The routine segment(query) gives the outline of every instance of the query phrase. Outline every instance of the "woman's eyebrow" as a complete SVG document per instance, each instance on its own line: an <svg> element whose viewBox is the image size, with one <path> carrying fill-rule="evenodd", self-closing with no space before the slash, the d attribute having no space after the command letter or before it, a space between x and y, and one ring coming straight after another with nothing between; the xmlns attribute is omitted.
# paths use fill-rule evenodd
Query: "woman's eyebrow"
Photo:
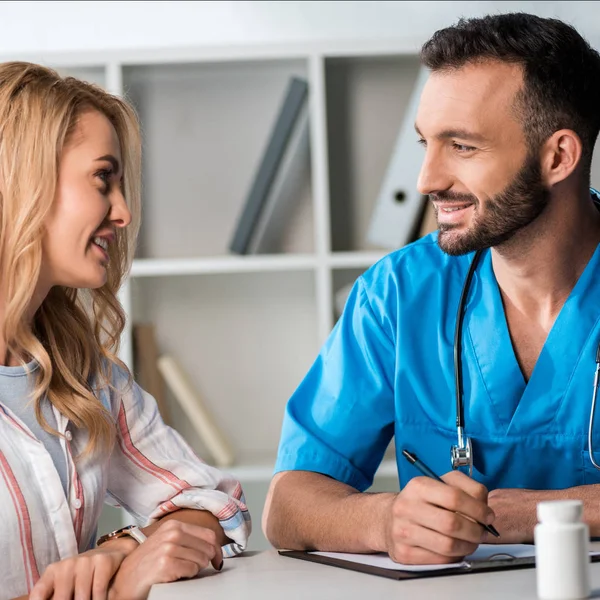
<svg viewBox="0 0 600 600"><path fill-rule="evenodd" d="M117 158L110 154L108 154L100 157L96 159L96 162L105 161L110 162L116 174L120 172L120 166L119 162Z"/></svg>

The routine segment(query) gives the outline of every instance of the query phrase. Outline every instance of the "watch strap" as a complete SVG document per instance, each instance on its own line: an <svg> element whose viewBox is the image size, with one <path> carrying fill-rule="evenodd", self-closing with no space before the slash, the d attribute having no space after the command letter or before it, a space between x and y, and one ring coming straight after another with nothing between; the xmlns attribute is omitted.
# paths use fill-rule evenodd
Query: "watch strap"
<svg viewBox="0 0 600 600"><path fill-rule="evenodd" d="M141 530L138 526L134 525L130 525L101 536L97 541L97 546L99 546L106 542L110 540L116 539L127 536L131 537L135 540L140 544L144 542L148 538Z"/></svg>

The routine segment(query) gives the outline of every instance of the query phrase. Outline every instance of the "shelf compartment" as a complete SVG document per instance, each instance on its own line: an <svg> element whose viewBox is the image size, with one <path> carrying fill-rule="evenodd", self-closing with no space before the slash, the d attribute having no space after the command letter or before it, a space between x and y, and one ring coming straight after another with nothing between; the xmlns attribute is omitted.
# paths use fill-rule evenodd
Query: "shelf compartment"
<svg viewBox="0 0 600 600"><path fill-rule="evenodd" d="M307 79L307 62L303 60L225 62L128 66L123 66L123 85L125 94L136 107L142 121L144 140L144 195L142 224L138 258L163 258L224 255L229 252L229 245L291 77L295 76ZM310 164L306 164L307 177L299 183L298 198L291 210L275 252L288 253L308 253L313 251L313 217Z"/></svg>
<svg viewBox="0 0 600 600"><path fill-rule="evenodd" d="M365 57L330 58L326 60L327 127L332 251L372 250L366 238L369 225L376 202L419 71L419 62L417 56L371 56ZM417 138L415 133L415 150Z"/></svg>
<svg viewBox="0 0 600 600"><path fill-rule="evenodd" d="M234 449L237 461L244 461L246 455L276 455L285 404L304 376L318 352L318 338L316 328L314 271L278 273L248 273L203 275L195 277L149 277L131 280L133 322L154 323L159 354L170 354L177 360ZM201 457L211 458L172 394L166 393L167 403L173 424Z"/></svg>

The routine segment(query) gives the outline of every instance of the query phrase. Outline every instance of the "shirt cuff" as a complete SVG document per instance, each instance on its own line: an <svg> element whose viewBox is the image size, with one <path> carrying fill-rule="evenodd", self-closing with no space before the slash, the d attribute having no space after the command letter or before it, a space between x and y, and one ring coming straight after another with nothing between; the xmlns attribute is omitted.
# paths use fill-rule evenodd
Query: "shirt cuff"
<svg viewBox="0 0 600 600"><path fill-rule="evenodd" d="M163 503L152 513L148 524L152 524L165 515L180 509L186 509L205 510L210 512L217 518L227 537L233 542L222 547L223 557L230 557L238 554L246 549L249 536L251 532L251 519L246 505L243 498L237 499L217 490L209 490L198 488L189 488Z"/></svg>

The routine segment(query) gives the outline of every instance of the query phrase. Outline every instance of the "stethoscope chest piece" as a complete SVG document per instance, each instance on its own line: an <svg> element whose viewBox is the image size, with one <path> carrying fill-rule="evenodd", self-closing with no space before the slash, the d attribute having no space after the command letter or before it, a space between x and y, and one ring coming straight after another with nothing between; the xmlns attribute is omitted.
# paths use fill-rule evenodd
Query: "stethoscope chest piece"
<svg viewBox="0 0 600 600"><path fill-rule="evenodd" d="M468 467L468 475L472 478L473 464L473 456L471 438L467 436L466 442L459 445L451 445L451 464L453 470Z"/></svg>

